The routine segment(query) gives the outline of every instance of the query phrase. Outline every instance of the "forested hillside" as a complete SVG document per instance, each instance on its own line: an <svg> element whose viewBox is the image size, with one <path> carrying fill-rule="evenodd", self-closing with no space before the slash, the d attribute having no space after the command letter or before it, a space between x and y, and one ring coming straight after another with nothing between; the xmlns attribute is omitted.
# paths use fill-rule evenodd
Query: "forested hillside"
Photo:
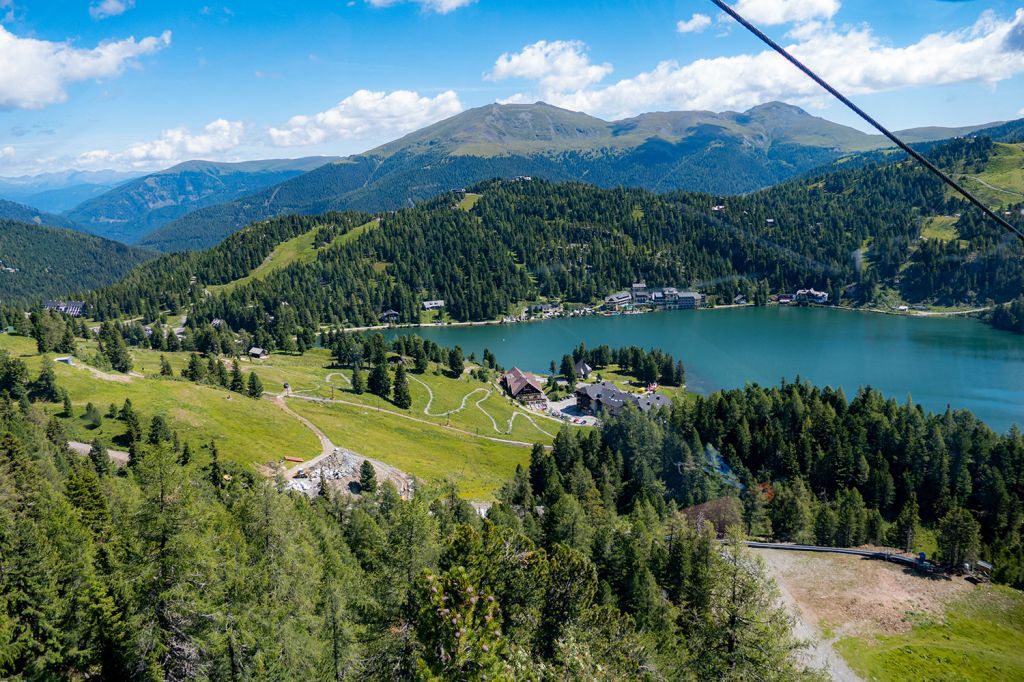
<svg viewBox="0 0 1024 682"><path fill-rule="evenodd" d="M759 562L735 541L719 547L711 523L698 529L663 496L660 485L628 468L648 456L637 437L655 428L624 422L606 437L561 435L552 453L536 446L529 472L519 469L485 520L449 486L421 487L410 500L402 500L392 485L364 474L358 499L332 492L325 482L313 500L220 459L214 444L199 451L178 447L164 420L154 417L145 440L121 470L113 470L101 443L87 457L70 453L60 422L32 402L59 390L45 366L31 386L22 360L5 355L0 356L0 552L4 559L0 579L0 677L31 679L301 679L305 680L486 679L820 679L798 662L790 622ZM129 402L121 410L143 431Z"/></svg>
<svg viewBox="0 0 1024 682"><path fill-rule="evenodd" d="M219 317L235 329L266 330L282 342L300 327L314 329L320 324L361 326L377 323L383 310L394 309L402 322L418 322L422 300L444 298L448 313L456 320L489 320L507 313L512 304L544 297L588 303L642 278L650 284L698 288L727 302L740 292L753 299L757 291L788 291L811 286L831 293L831 300L855 304L874 301L883 291L896 292L912 302L967 304L1010 300L1024 288L1024 265L1020 247L955 198L934 177L907 161L837 171L806 181L794 181L744 197L723 197L686 193L655 194L637 189L604 190L581 184L556 185L543 181L491 181L472 188L481 197L469 211L458 208L462 193L450 193L412 208L382 215L378 227L352 239L334 241L336 236L366 222L368 215L344 213L274 220L256 224L207 253L173 255L148 264L117 286L88 295L95 312L102 317L141 314L154 319L160 311L192 305L190 319L198 325ZM315 229L314 242L325 245L312 262L299 263L211 298L204 287L241 278L283 240ZM993 144L986 138L951 142L933 149L932 156L945 167L967 170L984 166ZM927 218L949 216L955 239L923 238Z"/></svg>
<svg viewBox="0 0 1024 682"><path fill-rule="evenodd" d="M659 192L682 190L729 194L749 192L782 182L850 153L889 146L884 139L816 117L794 106L773 102L742 112L659 112L611 122L544 104L489 105L465 112L360 155L356 155L239 200L197 210L146 236L142 244L164 251L209 247L249 222L287 213L315 214L326 210L392 210L488 179L530 176L556 182L577 180L603 187L633 186ZM908 141L919 141L961 135L985 125L959 129L932 128L906 131Z"/></svg>
<svg viewBox="0 0 1024 682"><path fill-rule="evenodd" d="M129 181L81 203L67 213L68 220L95 234L127 243L136 243L147 233L195 209L235 199L295 177L332 161L335 157L310 157L298 159L266 160L236 163L218 163L202 161L191 161Z"/></svg>
<svg viewBox="0 0 1024 682"><path fill-rule="evenodd" d="M122 278L136 266L153 257L152 253L139 249L78 232L7 220L0 220L0 302L7 303L16 302L35 303L47 298L62 296L87 288L105 287Z"/></svg>
<svg viewBox="0 0 1024 682"><path fill-rule="evenodd" d="M46 213L30 206L0 199L0 219L42 225L71 228L75 227L74 222L62 216Z"/></svg>

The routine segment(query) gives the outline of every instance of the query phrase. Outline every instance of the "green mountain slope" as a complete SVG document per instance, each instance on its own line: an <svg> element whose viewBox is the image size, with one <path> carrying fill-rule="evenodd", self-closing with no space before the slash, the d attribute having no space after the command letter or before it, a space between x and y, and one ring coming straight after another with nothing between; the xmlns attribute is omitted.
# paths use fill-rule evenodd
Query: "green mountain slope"
<svg viewBox="0 0 1024 682"><path fill-rule="evenodd" d="M33 207L2 199L0 199L0 219L24 222L39 225L45 224L51 226L72 228L76 225L72 221L64 217L43 212Z"/></svg>
<svg viewBox="0 0 1024 682"><path fill-rule="evenodd" d="M207 252L167 256L143 267L124 282L94 295L94 304L104 315L135 314L154 316L161 310L191 306L190 318L199 322L221 318L237 329L273 331L283 340L298 327L314 328L319 324L375 325L384 310L395 309L403 322L418 322L423 299L443 298L453 319L478 320L504 316L517 304L542 297L589 303L642 278L651 283L696 288L727 302L740 292L752 298L758 291L788 291L811 286L853 304L873 302L888 291L908 301L955 305L1012 299L1024 286L1024 262L1019 245L982 220L927 172L907 160L835 171L809 180L796 180L740 198L678 192L661 195L638 189L608 190L578 183L554 184L544 181L487 181L471 188L479 197L470 210L462 209L464 192L450 193L380 217L378 226L351 239L337 239L369 221L366 213L329 213L316 217L293 216L255 224ZM932 149L931 156L948 169L982 168L997 162L998 147L984 138L955 140ZM283 241L317 248L260 278L248 277Z"/></svg>
<svg viewBox="0 0 1024 682"><path fill-rule="evenodd" d="M268 160L236 163L219 163L203 161L190 161L159 172L129 181L81 203L68 212L68 218L90 232L129 243L137 242L142 235L197 208L232 200L295 177L331 161L332 157L310 157L299 159Z"/></svg>
<svg viewBox="0 0 1024 682"><path fill-rule="evenodd" d="M446 191L495 177L531 176L555 181L580 180L603 187L633 186L661 192L683 189L723 194L746 193L796 177L846 154L889 146L885 139L816 117L796 107L779 103L764 104L745 112L658 112L613 122L539 103L489 106L472 109L367 152L347 158L236 201L197 210L147 235L140 243L162 251L210 247L244 224L276 215L350 209L374 211L399 209ZM933 128L907 132L913 141L928 136L952 136L975 128L953 129Z"/></svg>
<svg viewBox="0 0 1024 682"><path fill-rule="evenodd" d="M0 220L0 290L0 303L32 302L108 285L120 279L134 267L153 256L150 252L79 232L8 220Z"/></svg>

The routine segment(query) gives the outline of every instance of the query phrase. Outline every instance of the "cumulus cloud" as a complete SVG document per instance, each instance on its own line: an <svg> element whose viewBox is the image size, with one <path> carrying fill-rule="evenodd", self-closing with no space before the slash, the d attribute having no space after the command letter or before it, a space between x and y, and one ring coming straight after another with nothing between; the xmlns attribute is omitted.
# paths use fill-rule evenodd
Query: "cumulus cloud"
<svg viewBox="0 0 1024 682"><path fill-rule="evenodd" d="M906 46L893 46L878 38L868 25L838 30L829 22L810 21L791 35L790 51L842 91L854 95L912 87L978 82L992 85L1024 72L1024 50L1016 48L1016 38L1024 28L1024 9L1018 9L1014 17L1005 21L987 12L974 25L958 31L934 33ZM551 68L536 67L528 77L537 82L537 92L513 96L512 101L528 101L539 98L570 109L611 116L629 115L655 108L700 109L745 108L776 99L806 103L821 101L822 94L816 85L771 50L758 53L698 60L687 64L666 60L650 70L603 87L571 85ZM504 54L496 62L496 69L508 61Z"/></svg>
<svg viewBox="0 0 1024 682"><path fill-rule="evenodd" d="M502 53L486 78L496 81L512 78L519 78L537 81L541 92L560 92L580 89L598 83L613 70L611 64L591 64L586 51L586 45L580 41L541 41L525 46L519 53Z"/></svg>
<svg viewBox="0 0 1024 682"><path fill-rule="evenodd" d="M377 8L385 8L400 4L412 3L418 5L425 11L434 12L440 14L446 14L457 9L473 4L477 0L367 0L370 5Z"/></svg>
<svg viewBox="0 0 1024 682"><path fill-rule="evenodd" d="M201 133L193 134L185 127L164 130L158 138L151 141L136 143L121 151L95 150L81 154L78 159L79 164L85 167L118 167L147 168L190 159L207 157L229 151L239 146L243 139L245 128L243 122L218 119L206 125Z"/></svg>
<svg viewBox="0 0 1024 682"><path fill-rule="evenodd" d="M67 99L67 85L73 82L119 76L136 58L156 52L171 44L171 31L166 31L158 37L147 37L137 42L133 37L117 41L104 42L91 49L76 48L69 44L15 36L0 25L0 109L38 109Z"/></svg>
<svg viewBox="0 0 1024 682"><path fill-rule="evenodd" d="M269 128L268 133L273 144L283 146L312 145L336 138L374 138L408 132L461 112L463 106L454 90L445 91L432 98L420 95L415 91L399 90L388 93L358 90L328 110L311 115L295 115L279 128Z"/></svg>
<svg viewBox="0 0 1024 682"><path fill-rule="evenodd" d="M134 6L134 0L101 0L89 6L89 12L93 19L98 20L119 15L130 9Z"/></svg>
<svg viewBox="0 0 1024 682"><path fill-rule="evenodd" d="M696 13L688 20L681 20L677 22L676 28L679 33L683 33L702 32L711 25L711 18L707 15Z"/></svg>
<svg viewBox="0 0 1024 682"><path fill-rule="evenodd" d="M819 19L831 19L838 11L840 7L840 0L739 0L734 6L737 12L753 23L764 25L775 25Z"/></svg>
<svg viewBox="0 0 1024 682"><path fill-rule="evenodd" d="M0 159L13 158L16 154L15 147L8 145L0 148Z"/></svg>

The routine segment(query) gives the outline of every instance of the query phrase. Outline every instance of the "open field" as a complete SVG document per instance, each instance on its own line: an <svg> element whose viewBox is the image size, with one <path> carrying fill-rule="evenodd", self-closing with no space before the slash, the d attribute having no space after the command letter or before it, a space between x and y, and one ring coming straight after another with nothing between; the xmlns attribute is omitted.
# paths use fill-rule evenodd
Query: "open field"
<svg viewBox="0 0 1024 682"><path fill-rule="evenodd" d="M288 401L291 408L317 425L334 443L350 447L358 453L377 459L429 481L449 479L455 483L463 496L473 499L491 499L500 485L510 478L517 464L529 463L529 448L513 446L471 436L442 427L394 417L369 406L359 407L347 404L323 403L295 399Z"/></svg>
<svg viewBox="0 0 1024 682"><path fill-rule="evenodd" d="M114 375L104 379L89 370L82 361L76 360L76 367L55 363L58 384L69 392L76 417L64 421L71 439L88 443L100 435L115 444L124 432L124 423L105 417L98 428L91 430L80 416L90 401L105 415L110 404L120 406L129 398L146 428L152 416L163 415L184 442L191 442L195 447L215 440L222 457L248 465L260 465L287 455L310 457L319 452L316 436L298 422L284 418L279 409L268 400L258 401L222 389L181 380ZM35 353L35 342L28 338L1 335L0 346L25 360L34 379L42 358ZM62 411L61 405L46 405L47 411L53 415ZM156 370L158 366L155 360L147 370Z"/></svg>
<svg viewBox="0 0 1024 682"><path fill-rule="evenodd" d="M955 227L958 218L952 216L935 216L925 219L921 232L921 236L930 239L937 239L943 241L951 241L957 238L957 233Z"/></svg>
<svg viewBox="0 0 1024 682"><path fill-rule="evenodd" d="M463 199L459 202L458 206L459 208L467 211L471 210L480 199L481 195L476 193L466 193Z"/></svg>
<svg viewBox="0 0 1024 682"><path fill-rule="evenodd" d="M832 647L855 674L865 680L997 680L1024 679L1024 595L999 586L974 586L960 578L946 579L920 576L897 565L854 557L756 549L774 575L784 596L799 613L799 619L813 630L824 645Z"/></svg>
<svg viewBox="0 0 1024 682"><path fill-rule="evenodd" d="M264 360L240 359L243 373L257 372L269 395L259 402L228 390L178 379L191 354L132 349L134 374L103 373L84 362L96 352L96 343L79 341L75 366L55 363L58 383L70 393L75 416L64 420L69 439L88 443L101 436L116 447L124 446L125 425L117 419L104 417L100 426L92 428L81 416L90 401L105 415L111 403L119 407L129 398L146 427L154 415L163 415L182 440L196 447L214 440L223 458L255 467L278 461L284 456L311 458L321 451L316 434L269 398L290 386L288 406L326 433L335 444L382 461L427 480L453 479L466 497L486 500L513 474L516 464L529 462L529 443L551 443L562 423L524 410L504 398L496 385L473 379L467 374L455 379L435 368L421 375L408 374L413 406L405 411L368 393L358 395L350 391L352 371L333 369L328 351L316 348L303 355L273 355ZM2 334L0 346L26 361L33 379L41 362L33 339ZM171 363L176 379L158 376L161 354ZM315 404L308 400L337 398L351 404ZM44 406L50 415L63 412L59 403Z"/></svg>
<svg viewBox="0 0 1024 682"><path fill-rule="evenodd" d="M987 204L991 206L1000 206L1024 202L1024 145L997 143L984 172L976 175L967 175L962 177L966 187Z"/></svg>

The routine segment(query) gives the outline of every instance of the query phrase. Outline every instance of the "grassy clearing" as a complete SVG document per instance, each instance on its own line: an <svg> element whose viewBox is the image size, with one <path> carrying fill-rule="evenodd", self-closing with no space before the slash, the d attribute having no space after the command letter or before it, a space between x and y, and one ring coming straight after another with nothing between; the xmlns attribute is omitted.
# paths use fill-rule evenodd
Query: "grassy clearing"
<svg viewBox="0 0 1024 682"><path fill-rule="evenodd" d="M219 388L157 377L133 378L128 381L114 381L98 378L86 369L83 362L76 361L77 366L55 365L58 382L71 396L75 416L64 420L70 439L88 442L100 435L117 446L125 426L118 420L105 418L98 428L91 430L81 418L87 403L92 402L104 415L111 404L120 406L129 398L146 426L153 415L163 415L182 440L195 446L215 441L223 458L248 465L257 465L280 459L284 455L310 457L319 453L319 444L314 435L294 419L290 419L268 400L255 401ZM33 377L38 371L41 360L31 339L1 335L0 346L25 360ZM147 371L157 371L158 363L154 353L133 351L137 367L145 366ZM186 354L167 354L168 359L180 368L187 360ZM44 407L50 415L62 412L60 405L48 405ZM88 345L83 344L83 357L92 353Z"/></svg>
<svg viewBox="0 0 1024 682"><path fill-rule="evenodd" d="M944 617L921 620L906 634L872 637L846 637L835 645L853 670L867 680L884 680L909 679L939 681L980 681L1024 679L1024 595L1008 588L997 586L986 586L977 588L948 604Z"/></svg>
<svg viewBox="0 0 1024 682"><path fill-rule="evenodd" d="M358 453L381 460L428 481L451 480L457 485L462 495L474 499L491 499L498 488L510 477L517 464L527 465L530 449L511 446L465 435L439 426L432 426L395 417L368 406L364 407L293 400L289 402L291 408L317 425L335 443L350 446Z"/></svg>
<svg viewBox="0 0 1024 682"><path fill-rule="evenodd" d="M558 422L536 415L531 416L540 429L524 417L512 417L520 411L492 384L478 381L466 374L456 379L434 366L422 375L410 373L409 383L412 405L409 409L403 410L368 393L356 394L351 392L351 370L331 369L331 357L325 349L314 349L303 355L273 355L263 361L242 360L243 371L253 370L259 375L268 391L279 392L286 381L294 392L307 397L337 398L360 403L375 409L379 406L390 411L417 417L439 425L449 425L484 436L549 444L560 426ZM187 358L176 358L171 363L183 366Z"/></svg>
<svg viewBox="0 0 1024 682"><path fill-rule="evenodd" d="M229 293L236 288L251 281L263 280L271 274L296 263L303 264L313 262L320 252L331 246L353 240L378 225L380 221L374 220L355 228L335 238L328 246L318 247L314 242L318 227L278 245L266 259L246 276L222 285L214 285L207 288L213 294Z"/></svg>
<svg viewBox="0 0 1024 682"><path fill-rule="evenodd" d="M470 211L480 199L481 195L477 193L466 193L463 199L459 202L458 207L459 208L466 211Z"/></svg>
<svg viewBox="0 0 1024 682"><path fill-rule="evenodd" d="M992 206L1001 206L1020 202L1024 197L1024 145L997 143L983 173L962 178L968 188L986 203Z"/></svg>
<svg viewBox="0 0 1024 682"><path fill-rule="evenodd" d="M465 376L454 379L435 368L417 377L427 385L409 381L414 405L405 411L370 394L357 395L348 391L350 371L333 369L328 351L316 348L303 355L273 355L265 360L240 359L243 372L253 371L261 377L268 393L279 393L286 382L300 396L345 399L363 406L323 405L292 399L288 404L323 430L337 444L388 463L428 480L452 479L467 498L489 498L512 474L516 465L529 461L529 448L492 441L488 437L520 441L550 443L560 424L534 415L543 432L523 417L512 417L519 412L494 386ZM74 417L63 419L70 439L87 442L101 436L116 447L123 446L124 423L106 416L99 427L91 428L81 416L90 401L105 415L110 405L120 406L129 398L146 426L153 415L163 415L183 440L197 446L214 440L223 458L247 465L267 464L287 455L309 458L319 453L319 443L312 432L268 400L255 401L220 388L158 376L161 354L171 365L177 378L187 364L190 353L163 353L132 348L135 371L146 377L98 378L80 358L74 367L56 363L58 382L71 395ZM41 362L33 339L0 334L0 347L25 360L34 378ZM94 342L79 342L79 357L90 358L97 350ZM48 414L62 413L61 405L43 405ZM431 423L423 424L401 417L402 413ZM427 386L434 395L427 414L423 414L430 398ZM463 434L445 425L469 432Z"/></svg>
<svg viewBox="0 0 1024 682"><path fill-rule="evenodd" d="M926 219L922 227L921 236L930 239L937 239L943 241L950 241L957 239L958 235L955 226L957 218L953 216L937 216Z"/></svg>

